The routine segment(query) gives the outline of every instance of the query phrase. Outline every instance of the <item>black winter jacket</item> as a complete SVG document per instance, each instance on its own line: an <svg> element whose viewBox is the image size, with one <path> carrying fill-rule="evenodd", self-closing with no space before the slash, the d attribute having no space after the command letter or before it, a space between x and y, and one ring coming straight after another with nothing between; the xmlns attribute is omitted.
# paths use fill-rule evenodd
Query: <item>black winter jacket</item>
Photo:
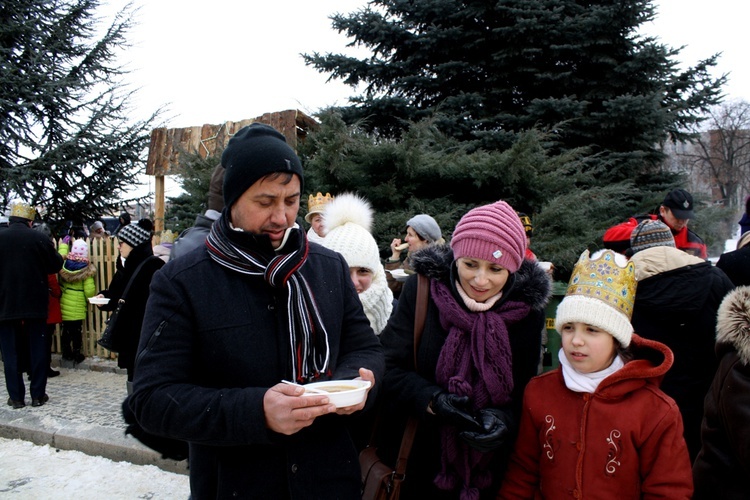
<svg viewBox="0 0 750 500"><path fill-rule="evenodd" d="M741 248L721 255L715 266L721 269L728 276L735 286L746 286L750 285L750 244Z"/></svg>
<svg viewBox="0 0 750 500"><path fill-rule="evenodd" d="M716 315L719 305L726 294L733 289L733 284L722 271L709 263L671 247L653 247L637 253L631 258L635 264L638 283L631 322L635 332L641 336L667 345L674 352L674 364L665 376L660 388L676 402L682 415L686 440L693 461L700 448L700 427L703 414L703 400L714 376L718 362L714 354Z"/></svg>
<svg viewBox="0 0 750 500"><path fill-rule="evenodd" d="M406 415L413 415L420 419L417 437L409 460L402 498L442 498L446 493L436 489L432 481L440 469L440 426L435 417L427 412L428 404L435 393L441 390L436 381L436 366L448 332L440 325L439 310L430 297L423 333L417 351L417 370L415 373L413 357L414 323L418 278L415 274L405 282L396 310L380 336L385 351L387 368L381 403L390 417L383 425L381 434L382 456L388 460L395 458ZM534 262L525 259L519 270L511 276L496 307L508 300L520 301L531 305L531 311L526 318L508 328L512 355L514 386L510 410L518 423L524 389L530 379L537 374L541 350L541 335L544 328L544 308L549 299L551 288L550 277ZM433 245L414 253L412 260L415 272L450 285L458 303L463 304L455 289L455 268L452 251L448 245ZM496 453L495 485L486 491L496 494L507 454ZM509 439L506 451L509 455L513 439ZM447 494L449 498L458 497L458 491Z"/></svg>
<svg viewBox="0 0 750 500"><path fill-rule="evenodd" d="M47 319L49 294L48 274L56 274L61 268L64 259L56 250L50 239L38 231L31 229L26 222L12 221L8 228L0 231L0 301L0 321L6 321L24 319Z"/></svg>
<svg viewBox="0 0 750 500"><path fill-rule="evenodd" d="M750 287L739 287L726 297L720 308L717 325L717 340L716 351L721 361L705 401L704 410L705 414L701 431L702 447L693 467L695 489L693 498L697 500L719 498L729 500L747 499L750 493L747 480L750 474Z"/></svg>
<svg viewBox="0 0 750 500"><path fill-rule="evenodd" d="M154 276L145 317L136 370L131 406L140 424L147 432L189 442L191 493L193 500L210 498L345 499L360 497L360 472L355 448L345 424L347 416L329 415L319 418L310 426L289 437L268 430L263 409L264 394L283 379L291 379L289 335L282 306L286 293L271 288L262 277L239 274L214 262L205 247L171 261ZM374 371L377 389L385 370L382 349L371 328L351 280L348 266L340 254L311 243L307 260L300 269L311 288L329 334L331 379L357 378L360 366ZM369 397L375 399L376 389Z"/></svg>

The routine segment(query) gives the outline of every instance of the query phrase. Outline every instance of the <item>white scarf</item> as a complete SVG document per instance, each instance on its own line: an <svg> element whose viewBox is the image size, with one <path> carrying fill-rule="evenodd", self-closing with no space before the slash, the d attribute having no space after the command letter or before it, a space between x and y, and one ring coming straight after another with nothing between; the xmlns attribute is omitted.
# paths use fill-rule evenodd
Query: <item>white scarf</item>
<svg viewBox="0 0 750 500"><path fill-rule="evenodd" d="M601 382L610 375L617 371L625 365L621 357L617 355L611 364L606 368L600 371L591 373L580 373L571 366L564 353L564 350L561 348L558 355L565 383L567 388L575 392L590 393L594 393Z"/></svg>
<svg viewBox="0 0 750 500"><path fill-rule="evenodd" d="M393 307L393 295L388 285L381 265L380 269L374 270L374 276L370 287L366 290L358 295L363 307L365 313L375 334L379 335L386 325L391 315Z"/></svg>

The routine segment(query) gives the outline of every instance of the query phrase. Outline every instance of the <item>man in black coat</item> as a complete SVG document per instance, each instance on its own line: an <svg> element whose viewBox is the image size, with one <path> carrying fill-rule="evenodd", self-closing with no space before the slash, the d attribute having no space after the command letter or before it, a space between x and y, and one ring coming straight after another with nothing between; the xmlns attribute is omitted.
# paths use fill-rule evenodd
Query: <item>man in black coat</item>
<svg viewBox="0 0 750 500"><path fill-rule="evenodd" d="M46 236L30 227L35 216L35 210L27 204L15 203L11 210L8 228L0 231L0 325L0 348L2 352L6 385L9 394L8 405L16 409L25 407L25 386L22 373L19 369L16 335L24 335L28 340L30 363L30 390L33 406L41 406L49 399L46 393L47 373L49 366L49 358L46 323L49 297L48 275L58 273L64 261Z"/></svg>
<svg viewBox="0 0 750 500"><path fill-rule="evenodd" d="M168 263L154 275L143 324L130 406L140 425L148 433L189 442L191 498L360 498L360 471L355 448L347 429L347 415L363 409L366 402L338 409L324 394L303 396L304 388L279 383L288 379L302 384L318 380L362 378L377 386L386 368L381 346L364 313L343 256L306 240L305 232L296 222L303 182L301 162L280 133L267 125L253 124L238 131L229 142L221 160L226 170L223 183L224 211L213 225L204 246ZM375 394L371 392L366 401L371 404Z"/></svg>

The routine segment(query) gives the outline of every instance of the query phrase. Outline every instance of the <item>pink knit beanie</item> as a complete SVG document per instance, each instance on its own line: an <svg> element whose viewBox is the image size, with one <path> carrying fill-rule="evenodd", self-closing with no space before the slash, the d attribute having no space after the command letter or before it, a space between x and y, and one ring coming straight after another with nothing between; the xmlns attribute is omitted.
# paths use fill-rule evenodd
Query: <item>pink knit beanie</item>
<svg viewBox="0 0 750 500"><path fill-rule="evenodd" d="M454 230L450 244L456 259L464 257L480 259L495 263L507 269L512 273L518 270L523 260L526 248L525 230L515 210L504 201L499 201L492 204L474 208L462 217Z"/></svg>

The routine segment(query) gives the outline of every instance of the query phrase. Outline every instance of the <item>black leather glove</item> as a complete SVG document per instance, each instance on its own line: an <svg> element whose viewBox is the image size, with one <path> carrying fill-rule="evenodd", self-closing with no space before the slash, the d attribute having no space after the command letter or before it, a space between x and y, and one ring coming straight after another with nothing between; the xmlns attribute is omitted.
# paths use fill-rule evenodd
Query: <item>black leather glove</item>
<svg viewBox="0 0 750 500"><path fill-rule="evenodd" d="M435 414L437 416L446 423L454 426L461 430L467 430L481 432L482 427L470 412L469 407L469 398L466 396L460 396L444 391L435 394L432 399L430 406Z"/></svg>
<svg viewBox="0 0 750 500"><path fill-rule="evenodd" d="M465 431L460 433L459 436L466 444L479 451L485 453L495 450L502 446L511 433L511 430L514 426L512 414L503 410L491 408L479 410L479 415L478 419L482 427L481 431Z"/></svg>

